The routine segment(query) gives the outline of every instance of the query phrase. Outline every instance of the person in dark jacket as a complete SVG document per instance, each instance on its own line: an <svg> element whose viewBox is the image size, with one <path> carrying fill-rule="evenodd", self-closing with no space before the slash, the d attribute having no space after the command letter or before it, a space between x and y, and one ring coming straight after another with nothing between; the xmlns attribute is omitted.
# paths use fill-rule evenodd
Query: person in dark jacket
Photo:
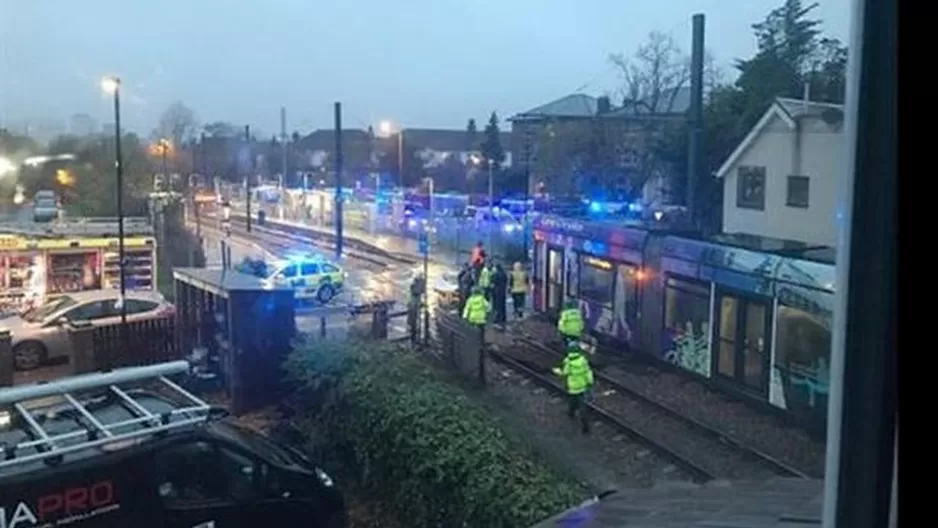
<svg viewBox="0 0 938 528"><path fill-rule="evenodd" d="M508 276L500 262L496 263L492 277L492 293L491 295L493 307L494 323L500 325L506 324Z"/></svg>
<svg viewBox="0 0 938 528"><path fill-rule="evenodd" d="M469 263L465 263L458 274L458 290L459 294L458 311L461 314L465 306L466 301L471 293L474 283L473 271Z"/></svg>

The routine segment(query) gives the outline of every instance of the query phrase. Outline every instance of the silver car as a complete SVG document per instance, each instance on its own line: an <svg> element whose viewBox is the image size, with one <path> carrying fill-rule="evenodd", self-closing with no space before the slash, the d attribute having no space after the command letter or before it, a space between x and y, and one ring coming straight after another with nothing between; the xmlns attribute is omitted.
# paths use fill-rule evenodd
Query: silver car
<svg viewBox="0 0 938 528"><path fill-rule="evenodd" d="M0 330L7 330L11 333L15 367L19 370L29 370L37 368L50 360L64 356L70 358L72 353L69 336L68 323L79 321L87 321L97 326L113 325L120 322L119 292L115 290L97 290L53 297L44 303L19 315L13 315L0 318ZM174 313L175 309L159 292L135 291L126 293L125 299L127 318L129 322L158 318Z"/></svg>

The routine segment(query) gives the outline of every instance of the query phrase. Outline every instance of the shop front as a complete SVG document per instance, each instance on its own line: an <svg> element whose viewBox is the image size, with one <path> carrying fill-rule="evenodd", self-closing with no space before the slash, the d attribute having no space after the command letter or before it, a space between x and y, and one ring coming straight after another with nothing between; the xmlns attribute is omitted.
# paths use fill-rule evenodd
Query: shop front
<svg viewBox="0 0 938 528"><path fill-rule="evenodd" d="M117 237L41 238L31 238L20 236L0 235L0 306L6 310L23 308L43 300L48 296L119 287L119 274L118 241ZM151 237L132 236L125 239L126 268L125 273L128 289L153 289L155 285L155 240Z"/></svg>

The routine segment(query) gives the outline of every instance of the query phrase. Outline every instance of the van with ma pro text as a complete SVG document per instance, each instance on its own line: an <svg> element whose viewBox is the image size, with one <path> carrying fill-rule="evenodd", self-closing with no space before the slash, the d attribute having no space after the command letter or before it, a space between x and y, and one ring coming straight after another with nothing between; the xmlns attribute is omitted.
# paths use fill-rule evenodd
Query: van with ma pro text
<svg viewBox="0 0 938 528"><path fill-rule="evenodd" d="M300 452L231 422L224 411L212 407L168 378L188 372L189 363L180 361L70 377L47 383L0 389L0 528L66 527L148 528L202 528L300 526L315 528L341 528L346 526L345 502L330 477Z"/></svg>

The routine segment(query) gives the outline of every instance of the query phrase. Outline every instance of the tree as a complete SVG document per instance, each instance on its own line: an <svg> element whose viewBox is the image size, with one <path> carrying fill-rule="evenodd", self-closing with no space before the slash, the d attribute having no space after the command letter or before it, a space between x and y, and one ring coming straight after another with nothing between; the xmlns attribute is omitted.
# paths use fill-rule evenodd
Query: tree
<svg viewBox="0 0 938 528"><path fill-rule="evenodd" d="M639 47L632 58L627 58L622 53L610 55L609 60L619 71L623 84L620 90L623 106L633 108L638 112L660 113L670 111L674 106L679 90L689 82L690 74L688 60L671 36L657 31L653 31L649 34L647 42Z"/></svg>
<svg viewBox="0 0 938 528"><path fill-rule="evenodd" d="M466 141L465 148L467 152L472 152L477 150L479 146L477 142L477 126L474 118L470 118L467 123L466 136Z"/></svg>
<svg viewBox="0 0 938 528"><path fill-rule="evenodd" d="M220 121L217 121L204 125L203 132L207 137L236 137L241 133L241 129L232 123Z"/></svg>
<svg viewBox="0 0 938 528"><path fill-rule="evenodd" d="M487 163L491 163L493 170L498 170L503 162L505 161L506 155L501 142L501 134L499 126L499 120L497 114L493 111L487 124L484 130L484 138L480 148L481 153Z"/></svg>
<svg viewBox="0 0 938 528"><path fill-rule="evenodd" d="M171 141L173 146L177 148L186 141L192 139L197 135L198 123L195 113L181 102L177 101L169 106L163 113L160 118L155 133L156 138L165 138Z"/></svg>

